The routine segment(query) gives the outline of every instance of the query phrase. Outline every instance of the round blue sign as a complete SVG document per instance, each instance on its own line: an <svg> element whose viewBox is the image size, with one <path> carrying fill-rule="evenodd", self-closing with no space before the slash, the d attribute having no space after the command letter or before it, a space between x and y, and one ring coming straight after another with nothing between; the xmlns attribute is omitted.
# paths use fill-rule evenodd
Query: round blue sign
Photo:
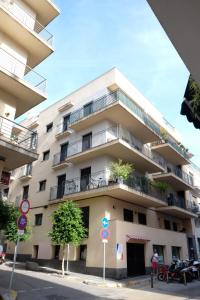
<svg viewBox="0 0 200 300"><path fill-rule="evenodd" d="M105 217L101 219L102 221L102 226L103 228L107 228L109 225L109 220Z"/></svg>
<svg viewBox="0 0 200 300"><path fill-rule="evenodd" d="M25 229L25 228L27 224L27 219L26 215L21 215L18 220L18 229L22 230Z"/></svg>
<svg viewBox="0 0 200 300"><path fill-rule="evenodd" d="M109 239L110 237L110 231L106 229L102 229L100 235L101 233L101 238L104 239Z"/></svg>

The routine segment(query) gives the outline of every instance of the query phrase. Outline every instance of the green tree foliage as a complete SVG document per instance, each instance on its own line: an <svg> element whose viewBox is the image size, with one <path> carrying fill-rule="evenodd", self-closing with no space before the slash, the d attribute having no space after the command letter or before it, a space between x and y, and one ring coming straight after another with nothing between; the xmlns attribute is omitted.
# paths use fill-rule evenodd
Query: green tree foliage
<svg viewBox="0 0 200 300"><path fill-rule="evenodd" d="M200 116L200 89L198 85L194 79L190 76L188 84L188 89L187 94L189 95L189 99L187 100L190 100L191 108L192 112L194 117L199 116Z"/></svg>
<svg viewBox="0 0 200 300"><path fill-rule="evenodd" d="M5 230L8 222L9 216L9 207L7 203L1 200L0 201L0 230Z"/></svg>
<svg viewBox="0 0 200 300"><path fill-rule="evenodd" d="M48 233L53 243L62 246L63 251L62 254L62 273L64 277L64 270L65 250L67 244L69 250L69 243L77 247L80 243L86 236L87 231L84 226L82 218L82 212L71 200L60 205L57 210L53 213L52 218L52 230ZM68 260L69 252L67 255L67 267L68 265ZM68 266L67 269L68 272Z"/></svg>
<svg viewBox="0 0 200 300"><path fill-rule="evenodd" d="M18 219L21 214L20 210L16 207L13 205L8 205L8 209L9 213L8 214L8 218L5 230L5 235L7 239L8 240L12 242L17 243L17 239L18 237L17 233L18 229L17 224ZM25 241L29 239L30 238L31 230L30 226L28 224L23 235L20 235L20 237L19 241Z"/></svg>

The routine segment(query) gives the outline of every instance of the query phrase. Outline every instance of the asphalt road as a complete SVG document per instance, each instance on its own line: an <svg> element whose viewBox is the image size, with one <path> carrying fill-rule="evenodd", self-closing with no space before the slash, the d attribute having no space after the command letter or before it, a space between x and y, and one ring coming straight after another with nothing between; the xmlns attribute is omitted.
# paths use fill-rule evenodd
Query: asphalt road
<svg viewBox="0 0 200 300"><path fill-rule="evenodd" d="M171 300L200 299L200 282L194 282L185 286L178 284L159 284L153 289L148 288L138 289L98 287L99 286L85 285L79 280L72 278L62 278L55 274L48 274L23 270L17 270L14 277L13 288L18 291L18 300L65 300L69 299L92 300L96 299L125 300ZM10 274L11 268L4 265L5 266L0 266L0 287L8 288Z"/></svg>

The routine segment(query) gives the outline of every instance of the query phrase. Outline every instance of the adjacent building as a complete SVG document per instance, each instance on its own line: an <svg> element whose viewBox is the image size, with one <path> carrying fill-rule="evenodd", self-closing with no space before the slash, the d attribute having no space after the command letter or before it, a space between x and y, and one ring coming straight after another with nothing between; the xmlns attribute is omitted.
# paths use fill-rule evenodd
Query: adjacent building
<svg viewBox="0 0 200 300"><path fill-rule="evenodd" d="M31 203L30 221L33 227L30 241L20 244L19 259L36 259L45 264L54 264L58 263L61 251L59 245L53 245L47 235L51 227L51 215L60 203L70 200L75 201L83 211L84 224L88 229L88 236L79 247L70 247L70 269L93 274L102 275L103 245L100 233L102 227L101 220L105 215L110 221L110 237L106 246L107 259L106 266L106 276L121 278L132 275L141 275L147 273L150 267L153 248L157 249L161 262L169 264L174 256L183 259L199 255L200 248L197 248L199 231L197 223L199 210L199 191L197 177L200 173L197 167L191 165L190 159L192 155L184 146L179 135L174 127L168 123L156 108L144 97L136 89L115 67L44 110L36 117L25 120L21 125L30 128L34 128L38 135L38 147L39 159L15 170L13 174L14 179L9 189L9 200L18 204L21 199L28 198ZM111 172L111 163L120 159L134 165L133 175L127 181L121 178L113 180ZM167 183L167 190L162 190L162 182ZM8 244L7 252L12 253L12 245Z"/></svg>
<svg viewBox="0 0 200 300"><path fill-rule="evenodd" d="M33 69L53 52L53 35L45 28L59 13L58 9L52 1L46 0L35 1L33 0L0 0L0 193L3 200L7 199L9 183L13 179L10 172L15 169L26 164L29 165L38 158L37 147L37 133L34 126L22 126L13 120L18 117L46 99L46 79Z"/></svg>

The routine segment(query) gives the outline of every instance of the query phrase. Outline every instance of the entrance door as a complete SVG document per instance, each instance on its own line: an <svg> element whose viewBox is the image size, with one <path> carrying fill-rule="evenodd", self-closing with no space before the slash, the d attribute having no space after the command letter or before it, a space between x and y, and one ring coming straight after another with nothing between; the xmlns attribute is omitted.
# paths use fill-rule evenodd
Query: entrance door
<svg viewBox="0 0 200 300"><path fill-rule="evenodd" d="M86 190L89 184L91 175L91 167L87 167L89 168L81 169L80 187L81 192L82 191Z"/></svg>
<svg viewBox="0 0 200 300"><path fill-rule="evenodd" d="M57 199L62 198L64 194L65 184L66 179L66 175L65 174L63 175L58 176L58 180L57 195Z"/></svg>
<svg viewBox="0 0 200 300"><path fill-rule="evenodd" d="M128 276L132 276L143 275L145 274L145 269L144 250L144 244L128 243L127 244L127 272Z"/></svg>

